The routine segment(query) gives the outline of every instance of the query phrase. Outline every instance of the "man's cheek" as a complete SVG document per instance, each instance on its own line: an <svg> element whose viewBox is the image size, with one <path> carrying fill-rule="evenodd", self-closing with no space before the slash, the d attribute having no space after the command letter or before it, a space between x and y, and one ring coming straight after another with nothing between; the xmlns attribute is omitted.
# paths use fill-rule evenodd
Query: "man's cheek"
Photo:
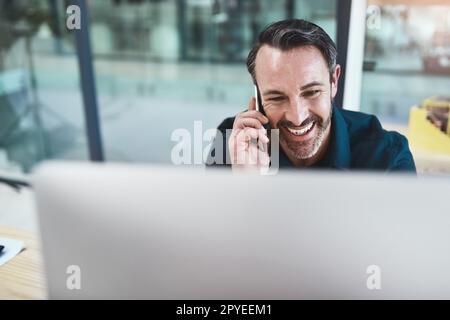
<svg viewBox="0 0 450 320"><path fill-rule="evenodd" d="M325 97L325 95L318 104L317 107L317 113L324 122L327 119L330 112L331 105L331 101L329 100L329 96Z"/></svg>
<svg viewBox="0 0 450 320"><path fill-rule="evenodd" d="M267 116L269 120L270 127L273 128L279 129L279 127L278 125L282 119L280 116L271 114L273 115L267 115Z"/></svg>

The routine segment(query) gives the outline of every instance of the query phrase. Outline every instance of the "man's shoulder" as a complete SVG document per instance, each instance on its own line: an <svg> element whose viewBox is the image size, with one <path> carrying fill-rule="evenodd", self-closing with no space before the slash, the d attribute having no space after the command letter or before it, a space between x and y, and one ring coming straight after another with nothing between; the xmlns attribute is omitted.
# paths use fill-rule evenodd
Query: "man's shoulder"
<svg viewBox="0 0 450 320"><path fill-rule="evenodd" d="M219 125L217 129L221 131L224 131L228 129L232 129L235 120L235 116L231 117L229 117L224 119Z"/></svg>
<svg viewBox="0 0 450 320"><path fill-rule="evenodd" d="M367 114L366 113L348 110L340 110L347 125L350 139L354 142L358 142L359 141L363 142L380 140L390 144L396 144L401 142L406 139L403 135L397 132L393 131L388 131L383 128L379 120L375 115Z"/></svg>
<svg viewBox="0 0 450 320"><path fill-rule="evenodd" d="M375 139L383 137L383 129L380 122L377 117L373 115L355 111L340 109L341 114L344 119L347 126L350 138L363 138L365 139L370 138Z"/></svg>
<svg viewBox="0 0 450 320"><path fill-rule="evenodd" d="M413 168L414 164L412 156L410 152L408 142L405 136L395 131L388 131L384 129L376 116L360 112L345 110L341 110L342 115L347 125L353 157L356 162L367 163L372 162L368 159L376 160L374 161L384 165L393 165L399 162L409 162L408 167Z"/></svg>

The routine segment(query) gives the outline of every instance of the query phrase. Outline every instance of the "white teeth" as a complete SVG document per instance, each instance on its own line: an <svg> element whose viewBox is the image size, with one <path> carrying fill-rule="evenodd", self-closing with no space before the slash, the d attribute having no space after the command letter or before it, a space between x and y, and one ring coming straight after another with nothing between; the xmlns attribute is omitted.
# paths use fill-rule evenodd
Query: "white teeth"
<svg viewBox="0 0 450 320"><path fill-rule="evenodd" d="M299 136L306 134L312 128L314 124L314 121L313 121L308 124L308 125L301 129L297 130L292 129L290 128L286 128L293 134Z"/></svg>

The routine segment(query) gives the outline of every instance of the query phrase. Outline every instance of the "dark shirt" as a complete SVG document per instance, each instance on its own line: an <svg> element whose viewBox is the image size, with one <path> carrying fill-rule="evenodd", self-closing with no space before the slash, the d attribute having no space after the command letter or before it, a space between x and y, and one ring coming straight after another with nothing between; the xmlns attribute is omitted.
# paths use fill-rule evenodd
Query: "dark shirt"
<svg viewBox="0 0 450 320"><path fill-rule="evenodd" d="M331 134L329 146L323 158L308 168L320 168L344 170L352 169L357 170L407 171L414 172L416 171L414 160L409 148L407 139L402 135L393 131L387 131L383 129L379 121L375 116L347 110L340 109L333 107L331 126ZM235 117L225 119L218 128L222 133L223 138L224 158L228 150L225 131L228 129L232 129ZM294 168L295 166L288 158L280 146L279 163L279 168ZM219 164L213 164L214 167Z"/></svg>

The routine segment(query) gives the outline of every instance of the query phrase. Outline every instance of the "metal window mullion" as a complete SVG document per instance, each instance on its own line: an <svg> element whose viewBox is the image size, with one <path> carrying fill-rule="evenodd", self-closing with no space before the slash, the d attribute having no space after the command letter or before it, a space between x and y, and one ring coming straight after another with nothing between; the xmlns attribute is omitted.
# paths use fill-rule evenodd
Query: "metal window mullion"
<svg viewBox="0 0 450 320"><path fill-rule="evenodd" d="M80 74L80 78L84 108L84 113L90 160L95 161L104 161L104 157L102 144L100 124L96 92L95 80L92 61L92 57L89 32L89 18L85 0L70 0L71 4L79 6L81 21L79 30L75 30L76 48Z"/></svg>

